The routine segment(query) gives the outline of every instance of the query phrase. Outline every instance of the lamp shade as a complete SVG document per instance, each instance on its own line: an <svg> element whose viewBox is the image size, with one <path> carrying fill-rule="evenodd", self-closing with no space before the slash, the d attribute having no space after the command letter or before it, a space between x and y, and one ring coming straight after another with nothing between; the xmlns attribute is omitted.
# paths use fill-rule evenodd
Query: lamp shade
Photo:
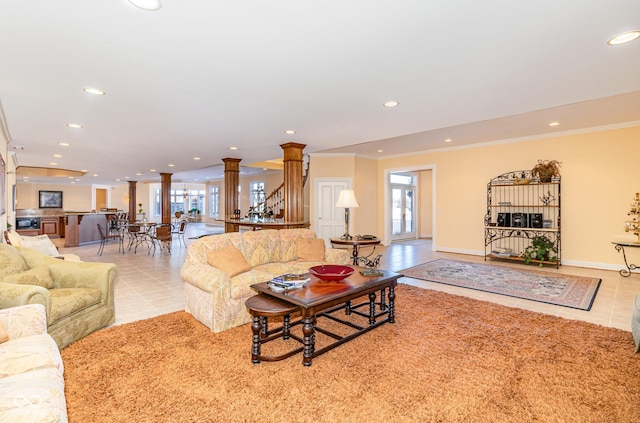
<svg viewBox="0 0 640 423"><path fill-rule="evenodd" d="M348 189L340 191L338 199L335 207L340 207L349 208L360 207L355 196L353 190Z"/></svg>

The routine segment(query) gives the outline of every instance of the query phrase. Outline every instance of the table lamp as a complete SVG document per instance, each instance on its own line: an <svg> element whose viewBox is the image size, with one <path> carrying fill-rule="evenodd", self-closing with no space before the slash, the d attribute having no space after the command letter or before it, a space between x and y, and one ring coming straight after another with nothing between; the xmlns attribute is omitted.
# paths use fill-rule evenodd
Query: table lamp
<svg viewBox="0 0 640 423"><path fill-rule="evenodd" d="M335 207L345 207L345 232L341 239L346 240L351 240L353 237L349 233L349 208L359 207L359 205L354 194L353 190L348 189L340 191L338 199Z"/></svg>

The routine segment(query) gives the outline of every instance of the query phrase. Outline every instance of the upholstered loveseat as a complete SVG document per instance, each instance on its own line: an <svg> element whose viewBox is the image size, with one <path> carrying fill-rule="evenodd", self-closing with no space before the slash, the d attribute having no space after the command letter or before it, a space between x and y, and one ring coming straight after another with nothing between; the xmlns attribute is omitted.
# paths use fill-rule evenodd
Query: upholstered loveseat
<svg viewBox="0 0 640 423"><path fill-rule="evenodd" d="M0 310L0 422L68 422L64 391L63 364L57 345L51 336L47 334L46 311L41 304L24 305Z"/></svg>
<svg viewBox="0 0 640 423"><path fill-rule="evenodd" d="M257 293L250 288L251 284L267 281L281 274L307 272L311 266L329 263L338 264L350 264L351 256L347 251L324 247L323 239L316 239L315 232L309 229L284 229L282 230L266 230L228 233L203 237L191 243L188 248L188 254L180 272L185 284L185 309L214 332L220 332L250 322L251 318L244 305L246 299Z"/></svg>
<svg viewBox="0 0 640 423"><path fill-rule="evenodd" d="M4 244L0 244L0 309L29 304L42 304L45 308L49 334L53 337L60 349L100 328L115 322L114 291L113 283L117 272L117 265L109 263L77 262L56 259L27 248Z"/></svg>

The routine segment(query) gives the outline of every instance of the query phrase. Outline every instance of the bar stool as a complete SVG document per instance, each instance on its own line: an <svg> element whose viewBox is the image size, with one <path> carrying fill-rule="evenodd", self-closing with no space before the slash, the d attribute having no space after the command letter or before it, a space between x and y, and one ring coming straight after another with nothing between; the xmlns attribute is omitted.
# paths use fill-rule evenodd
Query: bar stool
<svg viewBox="0 0 640 423"><path fill-rule="evenodd" d="M273 356L261 355L261 345L281 337L283 340L294 339L302 344L302 338L290 332L291 327L300 323L300 320L292 324L290 320L290 315L299 310L299 307L268 295L262 294L258 294L246 300L245 305L250 313L253 317L252 330L252 346L251 353L252 363L258 364L262 361L279 361L289 357L302 351L304 347L300 347L281 355ZM268 327L268 318L274 318L276 317L283 317L283 322L282 326L271 330Z"/></svg>

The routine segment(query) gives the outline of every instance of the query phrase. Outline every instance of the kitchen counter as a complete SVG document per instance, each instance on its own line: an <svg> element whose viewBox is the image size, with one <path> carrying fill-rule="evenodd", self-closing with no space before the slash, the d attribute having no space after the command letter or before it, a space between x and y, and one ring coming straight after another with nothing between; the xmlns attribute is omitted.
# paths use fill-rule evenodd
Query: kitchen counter
<svg viewBox="0 0 640 423"><path fill-rule="evenodd" d="M65 247L75 247L86 244L100 241L100 234L96 225L100 224L103 228L108 229L109 221L116 213L102 212L97 213L85 212L70 212L65 214L64 218L65 236Z"/></svg>

